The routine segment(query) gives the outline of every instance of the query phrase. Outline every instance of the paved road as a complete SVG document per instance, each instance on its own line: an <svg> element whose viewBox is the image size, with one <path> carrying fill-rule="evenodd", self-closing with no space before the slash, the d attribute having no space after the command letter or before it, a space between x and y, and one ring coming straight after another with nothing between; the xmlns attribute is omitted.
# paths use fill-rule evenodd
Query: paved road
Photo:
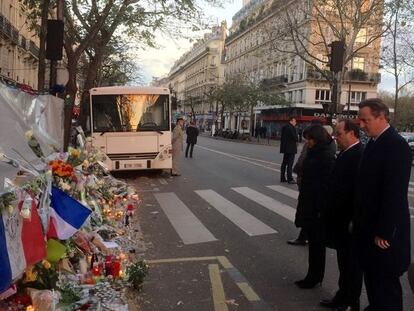
<svg viewBox="0 0 414 311"><path fill-rule="evenodd" d="M144 202L139 214L142 229L148 248L145 257L151 260L151 273L141 295L141 307L143 311L152 310L277 310L286 311L309 310L327 310L318 306L319 299L329 297L335 292L337 279L336 258L334 252L328 250L326 274L322 287L310 290L300 290L292 283L305 276L307 265L307 248L287 246L286 240L295 237L298 231L293 224L297 194L295 185L278 184L281 158L277 147L237 143L200 137L192 159L182 159L182 176L173 178L165 174L142 172L123 175L141 191ZM414 310L414 299L404 275L403 279L406 310ZM411 204L414 205L414 183L410 186ZM363 292L362 305L366 305L366 296Z"/></svg>

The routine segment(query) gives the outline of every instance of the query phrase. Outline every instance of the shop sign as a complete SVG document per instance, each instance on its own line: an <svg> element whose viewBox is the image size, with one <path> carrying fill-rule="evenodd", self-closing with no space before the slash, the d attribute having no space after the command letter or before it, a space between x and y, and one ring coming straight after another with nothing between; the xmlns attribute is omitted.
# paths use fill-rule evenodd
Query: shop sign
<svg viewBox="0 0 414 311"><path fill-rule="evenodd" d="M334 119L350 119L354 120L358 119L358 115L338 114L334 113L332 117ZM331 114L327 113L314 113L313 116L316 117L328 118L331 117Z"/></svg>

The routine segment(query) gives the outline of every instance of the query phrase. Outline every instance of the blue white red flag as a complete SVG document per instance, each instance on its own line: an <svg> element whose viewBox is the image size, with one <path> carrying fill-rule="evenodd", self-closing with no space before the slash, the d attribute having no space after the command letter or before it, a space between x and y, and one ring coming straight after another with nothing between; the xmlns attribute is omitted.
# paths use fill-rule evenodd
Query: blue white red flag
<svg viewBox="0 0 414 311"><path fill-rule="evenodd" d="M52 187L51 206L49 214L50 218L47 238L57 238L61 240L66 240L76 233L87 219L91 213L91 210L83 205L75 199L56 187Z"/></svg>

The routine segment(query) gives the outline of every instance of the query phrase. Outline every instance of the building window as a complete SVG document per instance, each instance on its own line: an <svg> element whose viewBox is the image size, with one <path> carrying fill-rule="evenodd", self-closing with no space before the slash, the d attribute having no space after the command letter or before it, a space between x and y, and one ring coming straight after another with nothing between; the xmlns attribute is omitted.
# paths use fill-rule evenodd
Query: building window
<svg viewBox="0 0 414 311"><path fill-rule="evenodd" d="M365 28L361 28L358 33L356 37L356 40L354 40L358 43L364 43L362 44L366 43L367 39L367 29Z"/></svg>
<svg viewBox="0 0 414 311"><path fill-rule="evenodd" d="M353 105L357 105L362 101L366 99L367 93L368 92L365 92L351 91L350 102Z"/></svg>
<svg viewBox="0 0 414 311"><path fill-rule="evenodd" d="M328 102L332 101L331 100L331 94L330 90L317 89L315 95L315 104L320 104Z"/></svg>
<svg viewBox="0 0 414 311"><path fill-rule="evenodd" d="M362 57L354 57L352 60L352 69L355 70L355 69L364 71L364 58Z"/></svg>

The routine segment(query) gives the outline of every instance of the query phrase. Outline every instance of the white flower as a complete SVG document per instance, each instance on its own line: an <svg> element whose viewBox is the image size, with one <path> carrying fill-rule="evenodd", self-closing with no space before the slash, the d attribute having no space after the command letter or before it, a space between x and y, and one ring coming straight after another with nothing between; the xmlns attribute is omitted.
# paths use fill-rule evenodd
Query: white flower
<svg viewBox="0 0 414 311"><path fill-rule="evenodd" d="M30 140L33 136L33 131L32 130L28 130L27 132L26 130L25 136L27 140Z"/></svg>

